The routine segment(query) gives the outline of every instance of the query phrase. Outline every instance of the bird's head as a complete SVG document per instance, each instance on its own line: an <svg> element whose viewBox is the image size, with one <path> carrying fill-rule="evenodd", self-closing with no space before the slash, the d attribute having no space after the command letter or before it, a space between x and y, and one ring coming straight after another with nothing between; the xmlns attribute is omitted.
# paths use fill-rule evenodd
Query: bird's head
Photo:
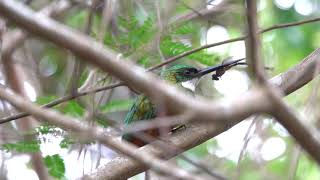
<svg viewBox="0 0 320 180"><path fill-rule="evenodd" d="M215 78L218 78L223 75L224 71L234 66L242 64L244 63L239 62L243 60L244 59L238 59L240 60L228 61L222 63L222 64L202 69L198 69L190 65L182 64L178 64L170 67L161 72L161 76L167 81L171 82L172 83L178 83L185 82L191 80L195 78L199 78L203 76L212 72L215 72L216 76L212 76L214 80L218 80Z"/></svg>
<svg viewBox="0 0 320 180"><path fill-rule="evenodd" d="M198 69L192 66L184 64L178 64L168 68L161 72L161 76L166 80L172 83L179 83L191 80L191 79L196 78L199 71Z"/></svg>

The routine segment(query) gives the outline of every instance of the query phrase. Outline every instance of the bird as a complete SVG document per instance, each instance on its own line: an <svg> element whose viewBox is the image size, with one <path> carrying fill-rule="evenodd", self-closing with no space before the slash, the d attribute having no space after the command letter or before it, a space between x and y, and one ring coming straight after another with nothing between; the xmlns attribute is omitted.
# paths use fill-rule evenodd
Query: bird
<svg viewBox="0 0 320 180"><path fill-rule="evenodd" d="M205 75L214 72L212 76L212 80L217 80L229 69L234 66L246 64L245 62L239 62L245 59L244 58L236 60L230 61L223 61L221 64L202 69L198 69L190 65L182 64L177 64L170 67L164 70L162 70L160 74L161 78L170 83L180 86L182 82L189 81L196 78L200 78ZM130 108L124 120L124 125L128 126L132 123L143 120L150 120L156 118L157 114L157 110L156 106L152 103L151 99L146 96L142 94L137 96L133 104ZM139 147L145 146L148 142L142 138L138 138L138 133L142 133L140 131L136 133L127 133L122 136L122 139L131 143ZM149 129L142 132L152 137L160 137L160 129L156 128L154 129Z"/></svg>

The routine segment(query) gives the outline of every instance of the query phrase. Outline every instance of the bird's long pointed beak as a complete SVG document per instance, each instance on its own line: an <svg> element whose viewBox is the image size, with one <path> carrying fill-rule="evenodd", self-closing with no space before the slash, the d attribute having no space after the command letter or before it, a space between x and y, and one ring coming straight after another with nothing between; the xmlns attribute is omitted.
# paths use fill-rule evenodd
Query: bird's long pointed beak
<svg viewBox="0 0 320 180"><path fill-rule="evenodd" d="M205 68L199 71L196 75L196 77L201 77L209 73L216 71L220 69L227 68L225 67L243 64L245 63L238 63L241 61L245 59L246 58L242 58L242 59L235 60L226 62L219 65L212 66L207 68Z"/></svg>

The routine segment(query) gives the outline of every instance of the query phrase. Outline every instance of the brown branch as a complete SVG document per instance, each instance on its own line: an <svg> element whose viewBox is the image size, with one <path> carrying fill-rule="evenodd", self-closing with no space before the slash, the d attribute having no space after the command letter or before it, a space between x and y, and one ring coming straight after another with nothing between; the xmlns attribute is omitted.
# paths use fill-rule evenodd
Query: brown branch
<svg viewBox="0 0 320 180"><path fill-rule="evenodd" d="M84 59L91 60L91 63L95 64L105 71L109 72L134 87L144 92L155 100L160 99L168 105L168 112L173 113L178 113L186 110L190 110L196 112L196 117L200 120L215 120L219 122L225 121L220 126L211 124L203 126L200 125L197 127L205 129L198 129L198 136L196 140L188 135L187 140L175 139L185 143L184 146L187 149L200 143L210 135L211 137L233 125L245 118L254 113L265 112L269 110L270 106L268 101L260 90L253 90L226 105L195 100L187 96L183 95L178 91L158 80L152 75L126 62L117 60L118 56L112 51L107 49L103 49L101 45L95 42L91 39L75 32L43 16L39 15L35 16L33 12L18 4L12 1L0 2L0 13L28 30L71 50L76 54ZM125 164L131 166L125 171L131 170L128 176L147 168L136 161L131 161ZM58 124L61 126L73 127L66 124ZM116 144L112 144L114 148L119 148ZM5 98L15 99L15 96ZM42 112L50 112L47 110L42 110ZM37 116L43 116L43 114L37 114ZM302 74L295 74L296 77ZM210 130L206 129L210 125ZM99 132L94 132L95 136ZM139 168L135 167L138 163ZM29 108L20 106L20 108ZM39 112L31 112L34 114ZM173 152L171 155L178 152ZM198 137L204 137L201 139Z"/></svg>
<svg viewBox="0 0 320 180"><path fill-rule="evenodd" d="M124 85L124 83L114 83L114 84L103 86L103 87L86 90L73 94L68 95L54 100L40 107L47 107L45 108L53 107L62 103L65 102L75 99L79 97L84 96L91 94L96 93ZM11 121L14 120L28 116L31 114L24 112L10 116L6 117L0 119L0 124L6 123Z"/></svg>
<svg viewBox="0 0 320 180"><path fill-rule="evenodd" d="M203 179L204 177L194 175L184 170L179 168L172 164L159 159L155 156L150 153L136 153L137 148L129 143L120 140L115 137L109 135L104 132L104 129L97 127L93 127L74 118L68 117L57 112L53 110L45 109L37 106L32 103L27 101L22 97L14 93L8 89L1 87L0 90L0 98L5 100L9 102L17 108L28 112L32 114L39 119L41 119L51 124L61 127L65 130L68 130L84 135L83 137L87 137L91 139L97 140L109 147L124 154L129 156L134 159L144 163L146 165L158 171L172 176L177 178L186 179Z"/></svg>
<svg viewBox="0 0 320 180"><path fill-rule="evenodd" d="M26 80L26 74L23 67L18 64L15 64L13 58L12 53L15 46L27 36L20 30L9 33L4 34L3 38L3 42L1 52L1 59L3 63L4 71L6 78L6 83L9 84L12 89L17 93L27 98L26 92L23 84ZM36 153L32 153L30 154L33 167L39 178L40 179L49 179L49 175L47 170L42 160L41 151ZM49 15L54 15L57 11L61 11L65 10L69 6L67 2L62 1L60 2L51 4L45 8L40 12ZM34 127L36 123L33 118L27 117L23 120L17 123L18 129L20 131L28 131ZM27 140L31 140L36 137L30 136L23 136ZM12 40L12 33L14 38Z"/></svg>
<svg viewBox="0 0 320 180"><path fill-rule="evenodd" d="M263 65L260 58L260 40L257 31L258 27L257 22L257 7L256 0L246 0L247 8L248 23L249 31L249 35L248 39L249 43L249 52L251 59L250 64L251 62L253 72L257 79L264 88L265 93L269 98L271 104L272 102L272 109L271 114L276 118L278 122L282 124L287 130L295 139L309 154L320 165L320 135L314 127L310 127L301 120L298 117L292 109L284 103L284 102L281 98L281 94L278 89L276 89L270 85L266 79L264 70Z"/></svg>
<svg viewBox="0 0 320 180"><path fill-rule="evenodd" d="M278 29L287 28L289 27L302 25L306 24L320 21L320 18L318 17L316 18L311 19L307 20L304 20L290 23L286 23L277 25L274 25L272 26L259 31L261 33L263 33Z"/></svg>
<svg viewBox="0 0 320 180"><path fill-rule="evenodd" d="M314 78L315 66L320 60L320 49L313 52L307 57L299 64L287 71L269 80L270 83L275 86L280 88L284 92L285 96L291 93L302 87L309 82ZM178 149L182 149L185 151L194 147L226 131L235 125L243 120L245 118L237 118L230 122L226 125L218 126L211 124L202 124L192 125L182 132L173 135L165 141ZM140 173L148 169L140 163L133 161L126 157L122 156L115 158L107 164L99 168L94 172L83 177L83 179L94 179L98 178L113 179L117 179L121 178L124 174L128 174L133 175ZM151 152L158 156L164 157L169 159L181 153L180 151L173 152L169 152L165 150L156 148L151 144L146 146L145 146L138 151L142 153L147 152ZM154 142L153 144L160 143L158 142ZM253 103L249 101L245 103Z"/></svg>
<svg viewBox="0 0 320 180"><path fill-rule="evenodd" d="M116 76L130 86L135 88L149 96L157 102L157 99L165 103L169 114L174 114L182 112L186 110L195 111L198 118L204 120L212 120L211 109L206 107L211 107L210 103L196 100L179 92L177 89L159 80L152 74L146 73L141 69L131 64L130 61L120 60L118 55L112 51L103 47L103 46L90 38L74 31L64 25L62 25L40 14L35 14L29 9L13 1L0 1L0 13L14 21L28 30L41 36L61 46L69 49L84 60L90 60L90 63L94 64L106 72L108 72ZM268 105L267 103L260 103L260 106L256 106L251 104L235 104L241 107L238 111L233 112L241 117L246 116L251 113L264 111ZM228 111L222 111L223 112L215 116L217 120L222 122L227 119L230 115ZM219 112L226 107L217 107L213 106L213 109L220 108ZM259 93L256 93L256 97L262 98ZM250 111L245 110L247 107Z"/></svg>
<svg viewBox="0 0 320 180"><path fill-rule="evenodd" d="M228 40L215 43L202 46L201 47L190 50L170 58L165 61L154 66L148 69L148 71L152 71L172 62L189 55L204 49L221 45L238 41L244 40L248 37L246 36L241 36L241 37L230 39ZM64 97L62 97L47 104L43 106L46 107L52 107L67 101L74 99L78 97L84 96L88 94L94 93L110 89L124 85L124 83L115 83L117 84L110 85L100 88L97 89L97 91L93 90L88 90L93 92L88 92L84 91L83 93L81 92L77 94L72 95L68 95ZM285 28L304 24L309 23L320 21L320 18L316 18L308 20L302 21L277 25L274 25L258 32L263 33L282 28ZM29 115L28 113L20 113L8 117L2 118L0 120L0 124L6 123L10 121L25 117ZM289 89L287 93L291 93ZM287 82L293 81L290 79L289 78L290 81ZM298 81L301 82L305 82L303 81Z"/></svg>
<svg viewBox="0 0 320 180"><path fill-rule="evenodd" d="M261 59L260 49L261 45L258 29L257 16L257 7L256 0L246 0L247 10L248 31L247 42L247 49L246 47L247 53L247 61L249 68L252 73L254 78L256 78L258 83L265 83L266 81L265 73L262 60Z"/></svg>
<svg viewBox="0 0 320 180"><path fill-rule="evenodd" d="M27 37L28 35L27 33L20 29L16 30L5 33L3 39L7 40L6 41L6 43L4 43L2 49L2 53L6 53L5 54L1 56L11 56L11 55L15 49L16 48L22 44ZM52 4L46 7L39 12L40 13L45 14L43 15L54 17L62 13L71 7L71 4L66 0L60 0L62 1L52 3Z"/></svg>
<svg viewBox="0 0 320 180"><path fill-rule="evenodd" d="M200 18L204 19L205 17L209 18L213 16L217 15L224 12L229 12L230 10L231 4L230 6L226 0L223 1L223 2L216 6L210 9L207 9L205 6L203 9L197 10L193 10L191 9L192 12L189 12L174 18L171 20L170 24L178 25L184 22L192 21L193 20L200 17ZM189 10L191 8L190 6Z"/></svg>

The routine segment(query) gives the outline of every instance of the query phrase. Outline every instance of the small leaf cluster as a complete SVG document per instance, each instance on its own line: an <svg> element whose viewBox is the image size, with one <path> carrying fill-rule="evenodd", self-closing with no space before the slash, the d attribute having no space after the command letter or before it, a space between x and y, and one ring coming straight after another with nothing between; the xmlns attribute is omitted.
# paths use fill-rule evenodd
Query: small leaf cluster
<svg viewBox="0 0 320 180"><path fill-rule="evenodd" d="M59 156L61 155L56 154L51 156L50 155L46 156L43 160L45 164L48 169L50 175L56 178L60 179L64 177L65 173L65 169L64 160Z"/></svg>
<svg viewBox="0 0 320 180"><path fill-rule="evenodd" d="M40 146L39 141L18 141L20 142L13 143L9 143L3 144L1 145L2 149L8 152L13 151L15 151L21 153L32 153L39 152L40 150Z"/></svg>

